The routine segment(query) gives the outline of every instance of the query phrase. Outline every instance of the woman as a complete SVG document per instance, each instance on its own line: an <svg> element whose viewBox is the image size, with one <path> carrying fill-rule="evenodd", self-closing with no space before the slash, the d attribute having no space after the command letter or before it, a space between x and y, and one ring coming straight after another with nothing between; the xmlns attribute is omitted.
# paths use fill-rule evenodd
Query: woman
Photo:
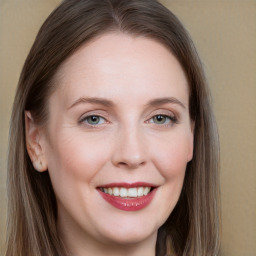
<svg viewBox="0 0 256 256"><path fill-rule="evenodd" d="M15 98L11 123L8 171L9 209L6 256L72 255L217 255L219 251L219 222L218 137L210 102L210 97L199 58L187 33L176 17L158 2L153 0L77 0L68 0L63 2L47 19L40 30L23 68Z"/></svg>

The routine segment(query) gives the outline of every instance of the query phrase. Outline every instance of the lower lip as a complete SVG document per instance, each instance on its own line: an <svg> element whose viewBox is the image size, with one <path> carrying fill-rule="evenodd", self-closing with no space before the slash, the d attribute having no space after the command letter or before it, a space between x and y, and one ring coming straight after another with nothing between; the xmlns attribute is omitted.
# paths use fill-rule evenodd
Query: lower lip
<svg viewBox="0 0 256 256"><path fill-rule="evenodd" d="M142 209L148 206L154 197L157 189L156 187L153 191L148 194L148 195L136 198L124 198L111 195L105 193L98 189L99 192L102 197L110 204L116 208L126 211L137 211Z"/></svg>

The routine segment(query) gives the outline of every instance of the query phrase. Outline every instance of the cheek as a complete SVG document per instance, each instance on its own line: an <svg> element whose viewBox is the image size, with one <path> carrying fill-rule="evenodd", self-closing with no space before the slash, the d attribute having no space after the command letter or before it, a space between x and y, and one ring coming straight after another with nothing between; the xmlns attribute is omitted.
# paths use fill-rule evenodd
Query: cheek
<svg viewBox="0 0 256 256"><path fill-rule="evenodd" d="M168 145L168 147L166 147L165 151L159 151L159 155L160 155L156 164L159 171L163 177L164 177L166 186L165 187L174 200L175 201L177 201L182 188L186 169L187 163L187 157L185 153L187 150L186 148L179 144L178 147L174 144L172 145Z"/></svg>
<svg viewBox="0 0 256 256"><path fill-rule="evenodd" d="M177 133L173 135L175 136L170 135L169 137L165 137L164 139L156 141L155 144L156 146L154 150L154 158L153 160L155 165L165 179L172 179L176 177L183 177L185 172L190 152L190 138L182 133Z"/></svg>
<svg viewBox="0 0 256 256"><path fill-rule="evenodd" d="M159 193L161 200L162 207L159 208L159 219L166 220L170 215L177 203L178 202L183 185L188 159L189 147L189 140L185 133L177 133L166 136L160 140L155 141L155 147L154 152L152 149L152 154L154 154L154 164L163 178L164 180L163 186L159 187ZM160 217L164 216L164 218Z"/></svg>
<svg viewBox="0 0 256 256"><path fill-rule="evenodd" d="M52 176L57 176L58 180L63 179L62 182L65 183L73 181L90 183L93 178L102 167L106 160L106 150L104 146L99 147L97 143L91 143L90 144L91 140L87 138L80 138L82 137L75 134L63 134L59 134L59 135L55 137L54 143L52 143L53 147L48 149L48 161L49 171Z"/></svg>

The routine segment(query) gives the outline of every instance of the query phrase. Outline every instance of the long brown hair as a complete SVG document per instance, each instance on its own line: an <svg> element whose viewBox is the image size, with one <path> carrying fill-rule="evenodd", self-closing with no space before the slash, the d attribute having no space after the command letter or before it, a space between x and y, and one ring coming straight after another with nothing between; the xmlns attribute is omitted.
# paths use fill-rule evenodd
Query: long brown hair
<svg viewBox="0 0 256 256"><path fill-rule="evenodd" d="M32 112L34 120L41 125L45 125L48 117L47 102L55 87L53 80L54 75L61 64L80 47L94 38L110 31L118 31L132 35L153 38L166 46L176 57L182 66L186 74L189 86L189 102L190 118L195 122L194 135L194 156L187 166L183 189L178 202L175 208L164 225L159 229L156 247L156 256L162 256L168 253L173 253L178 256L184 255L195 256L208 256L218 255L220 245L219 228L220 224L219 179L219 148L218 135L213 114L211 108L210 96L202 66L195 48L188 34L178 19L166 8L155 0L67 0L62 2L58 8L52 12L42 26L27 58L21 74L15 98L11 120L9 143L8 172L8 220L6 256L65 256L56 226L57 211L55 197L48 172L39 173L34 169L26 149L24 111L28 110Z"/></svg>

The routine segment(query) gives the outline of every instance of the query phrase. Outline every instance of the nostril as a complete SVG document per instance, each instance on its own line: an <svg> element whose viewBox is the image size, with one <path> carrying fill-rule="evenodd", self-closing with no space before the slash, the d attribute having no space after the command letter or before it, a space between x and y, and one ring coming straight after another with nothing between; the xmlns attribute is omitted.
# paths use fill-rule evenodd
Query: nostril
<svg viewBox="0 0 256 256"><path fill-rule="evenodd" d="M119 162L118 164L120 167L124 167L132 169L138 168L140 166L145 165L146 162L144 161L121 161L123 162Z"/></svg>

